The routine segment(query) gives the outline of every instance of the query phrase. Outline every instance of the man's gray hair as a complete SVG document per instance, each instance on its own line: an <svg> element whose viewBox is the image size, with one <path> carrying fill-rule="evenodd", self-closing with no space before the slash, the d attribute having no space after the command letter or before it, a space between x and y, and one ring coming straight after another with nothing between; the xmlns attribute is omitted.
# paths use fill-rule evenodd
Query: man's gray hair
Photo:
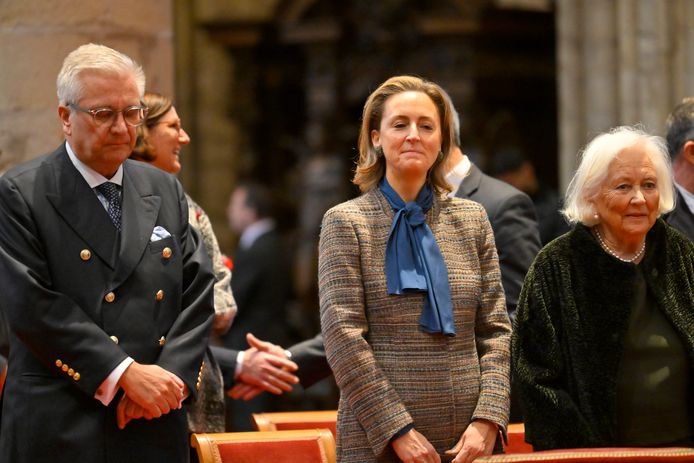
<svg viewBox="0 0 694 463"><path fill-rule="evenodd" d="M565 207L562 213L571 223L579 222L587 226L593 226L599 222L599 218L595 218L596 211L592 203L607 178L608 168L610 164L620 152L639 143L644 143L650 146L648 152L656 172L657 186L659 193L659 215L671 211L674 206L674 190L670 160L665 142L661 137L648 134L639 127L621 126L597 136L587 145L581 155L581 162L568 187L565 199Z"/></svg>
<svg viewBox="0 0 694 463"><path fill-rule="evenodd" d="M667 132L666 137L669 153L672 160L676 159L681 152L686 142L694 139L694 97L688 97L683 99L681 103L674 108L668 117L666 122Z"/></svg>
<svg viewBox="0 0 694 463"><path fill-rule="evenodd" d="M79 47L66 56L57 78L57 95L60 104L65 105L78 102L82 92L82 84L80 74L86 70L103 72L117 75L132 74L135 79L141 99L143 98L145 89L145 76L142 67L130 57L106 46L98 44L89 43Z"/></svg>
<svg viewBox="0 0 694 463"><path fill-rule="evenodd" d="M448 93L442 88L442 95L447 101L451 111L452 120L453 136L453 140L457 147L461 147L460 121L460 117L453 103L452 99Z"/></svg>

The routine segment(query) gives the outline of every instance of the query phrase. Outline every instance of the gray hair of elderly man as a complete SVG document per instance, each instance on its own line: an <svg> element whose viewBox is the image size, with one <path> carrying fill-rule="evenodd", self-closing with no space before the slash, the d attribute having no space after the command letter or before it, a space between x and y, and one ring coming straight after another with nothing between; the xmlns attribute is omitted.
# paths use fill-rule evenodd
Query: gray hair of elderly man
<svg viewBox="0 0 694 463"><path fill-rule="evenodd" d="M596 211L591 200L596 197L607 178L608 168L617 155L625 149L640 143L644 143L649 147L648 151L656 173L656 181L659 194L659 202L658 209L659 215L669 212L674 208L675 196L670 160L665 142L662 137L648 134L639 126L619 126L599 135L589 142L581 154L581 161L567 189L565 200L565 208L561 211L570 223L581 223L587 226L594 226L599 220L595 217Z"/></svg>
<svg viewBox="0 0 694 463"><path fill-rule="evenodd" d="M681 152L686 142L694 139L694 97L685 97L672 111L667 118L666 125L667 130L666 137L669 153L672 160L675 160Z"/></svg>
<svg viewBox="0 0 694 463"><path fill-rule="evenodd" d="M451 113L452 126L453 132L453 141L457 147L461 147L460 120L460 116L453 103L452 99L445 89L441 88L441 93L448 105L450 109Z"/></svg>
<svg viewBox="0 0 694 463"><path fill-rule="evenodd" d="M119 75L132 74L135 79L141 99L143 98L145 89L145 75L141 66L128 56L104 45L90 43L81 46L69 53L65 59L58 75L56 84L59 103L65 105L69 103L77 103L81 96L82 88L80 74L85 71L99 71Z"/></svg>

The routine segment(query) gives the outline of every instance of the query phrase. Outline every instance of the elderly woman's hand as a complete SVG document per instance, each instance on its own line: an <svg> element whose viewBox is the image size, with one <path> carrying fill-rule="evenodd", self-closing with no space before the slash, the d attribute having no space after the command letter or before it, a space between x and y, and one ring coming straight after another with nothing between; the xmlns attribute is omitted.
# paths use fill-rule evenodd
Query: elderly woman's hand
<svg viewBox="0 0 694 463"><path fill-rule="evenodd" d="M414 429L411 430L391 442L391 445L402 462L407 463L441 463L440 458L436 451L429 441L421 434Z"/></svg>
<svg viewBox="0 0 694 463"><path fill-rule="evenodd" d="M491 455L495 444L498 431L498 425L486 420L474 420L464 432L457 444L450 450L445 453L449 455L457 455L452 463L472 463L477 457Z"/></svg>

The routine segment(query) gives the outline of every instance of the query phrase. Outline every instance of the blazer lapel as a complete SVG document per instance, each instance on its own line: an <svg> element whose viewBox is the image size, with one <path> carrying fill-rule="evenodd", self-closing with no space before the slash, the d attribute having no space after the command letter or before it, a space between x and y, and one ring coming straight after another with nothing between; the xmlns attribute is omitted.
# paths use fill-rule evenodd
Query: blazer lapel
<svg viewBox="0 0 694 463"><path fill-rule="evenodd" d="M54 166L55 176L55 184L49 187L46 196L64 220L107 265L113 269L116 264L117 242L117 233L106 211L94 192L71 162L63 144L47 161Z"/></svg>
<svg viewBox="0 0 694 463"><path fill-rule="evenodd" d="M124 282L136 267L149 242L160 208L161 200L159 196L151 194L147 185L140 181L139 177L128 168L128 160L124 165L123 186L121 243L116 272L113 284L117 286Z"/></svg>
<svg viewBox="0 0 694 463"><path fill-rule="evenodd" d="M675 188L677 195L675 209L670 213L670 217L668 221L681 231L686 235L693 239L691 235L694 231L694 215L690 210L682 194L677 187Z"/></svg>
<svg viewBox="0 0 694 463"><path fill-rule="evenodd" d="M474 164L471 164L469 172L467 176L463 180L457 192L456 193L456 197L468 199L478 190L481 182L482 177L481 172Z"/></svg>

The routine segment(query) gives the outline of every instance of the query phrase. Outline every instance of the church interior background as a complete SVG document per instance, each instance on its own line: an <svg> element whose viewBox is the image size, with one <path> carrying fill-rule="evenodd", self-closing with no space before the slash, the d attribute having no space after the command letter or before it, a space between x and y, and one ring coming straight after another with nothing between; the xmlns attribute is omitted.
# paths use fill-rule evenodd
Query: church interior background
<svg viewBox="0 0 694 463"><path fill-rule="evenodd" d="M0 0L0 172L20 162L50 151L63 139L56 115L55 78L64 56L82 42L99 42L123 51L142 63L148 78L148 89L172 96L192 141L183 151L181 180L186 189L209 214L223 250L230 255L237 239L228 228L225 212L230 192L239 181L252 179L270 185L281 205L279 221L293 252L296 296L293 319L298 338L318 331L315 262L320 220L325 209L358 194L349 181L357 153L356 146L362 108L367 95L392 74L415 74L437 82L449 92L461 116L462 148L484 170L491 169L496 151L512 145L533 162L541 180L562 191L573 172L578 151L593 135L617 125L640 123L661 135L667 111L685 96L694 95L694 31L687 19L694 17L694 0L405 0L166 0L80 1Z"/></svg>

